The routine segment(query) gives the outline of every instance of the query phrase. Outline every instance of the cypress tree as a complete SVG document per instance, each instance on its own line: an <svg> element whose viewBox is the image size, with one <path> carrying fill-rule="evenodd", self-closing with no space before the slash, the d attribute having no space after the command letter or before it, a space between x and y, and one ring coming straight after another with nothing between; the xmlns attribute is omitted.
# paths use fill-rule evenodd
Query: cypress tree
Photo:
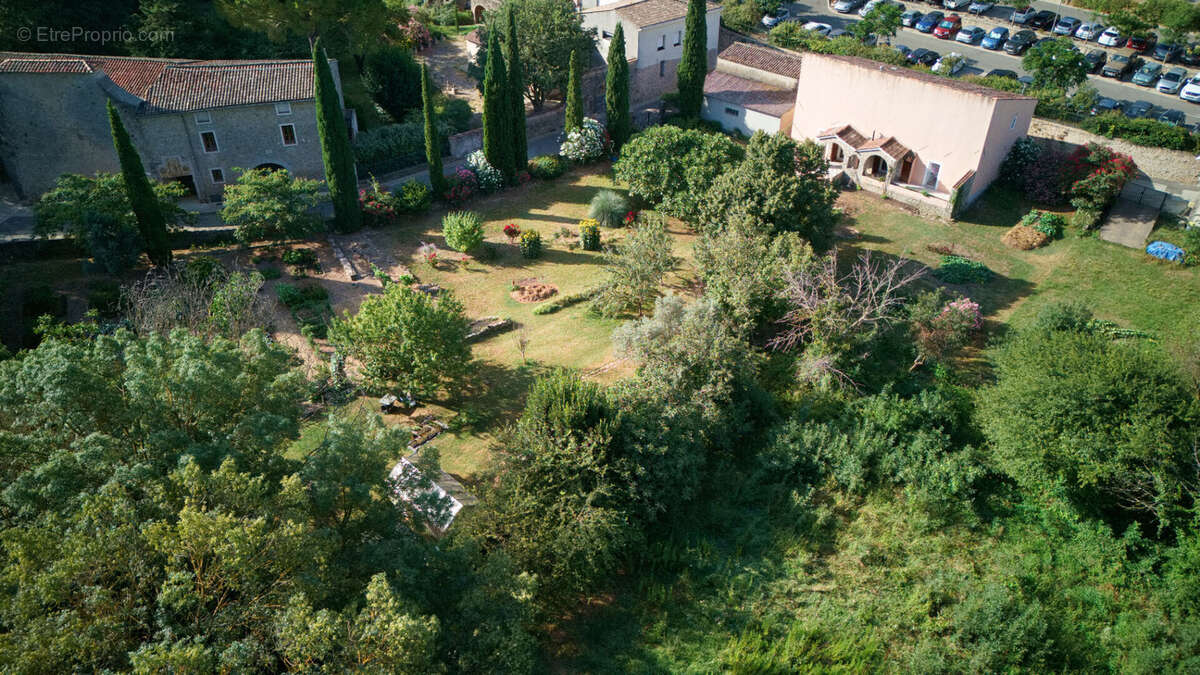
<svg viewBox="0 0 1200 675"><path fill-rule="evenodd" d="M509 91L510 113L512 128L513 163L516 171L525 170L528 160L527 134L524 98L524 80L523 67L520 60L515 14L512 3L507 8L507 26L505 48L505 56L507 64L507 80Z"/></svg>
<svg viewBox="0 0 1200 675"><path fill-rule="evenodd" d="M622 23L617 22L608 50L605 98L607 129L613 144L614 151L618 151L628 139L632 130L630 115L629 74Z"/></svg>
<svg viewBox="0 0 1200 675"><path fill-rule="evenodd" d="M115 107L108 100L107 109L115 150L117 154L126 193L148 256L154 265L163 266L171 263L172 255L167 233L165 220L160 205L147 177L141 160Z"/></svg>
<svg viewBox="0 0 1200 675"><path fill-rule="evenodd" d="M681 60L677 68L678 96L680 113L687 117L697 117L701 109L703 98L703 86L707 71L707 43L706 4L705 0L689 0L685 21L685 32Z"/></svg>
<svg viewBox="0 0 1200 675"><path fill-rule="evenodd" d="M316 104L317 127L322 149L322 156L327 184L334 209L335 223L338 230L344 232L354 231L361 226L361 213L358 201L357 181L353 155L350 147L349 136L340 101L329 64L318 38L313 44L314 80L314 97Z"/></svg>
<svg viewBox="0 0 1200 675"><path fill-rule="evenodd" d="M583 114L582 97L582 77L578 60L578 50L573 50L570 56L569 77L567 95L565 106L564 133L582 127Z"/></svg>
<svg viewBox="0 0 1200 675"><path fill-rule="evenodd" d="M511 136L510 107L507 95L506 70L497 35L498 30L491 30L489 34L486 68L484 83L483 138L483 148L485 156L489 163L506 177L514 175Z"/></svg>
<svg viewBox="0 0 1200 675"><path fill-rule="evenodd" d="M421 64L421 87L426 157L431 186L435 197L440 198L446 193L447 187L443 171L442 156L440 139L435 121L433 98L433 89L427 65Z"/></svg>

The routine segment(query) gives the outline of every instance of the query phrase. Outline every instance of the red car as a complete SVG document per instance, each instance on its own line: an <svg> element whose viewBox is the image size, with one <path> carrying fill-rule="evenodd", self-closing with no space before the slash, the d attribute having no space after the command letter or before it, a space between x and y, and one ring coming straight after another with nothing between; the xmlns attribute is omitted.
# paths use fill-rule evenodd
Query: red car
<svg viewBox="0 0 1200 675"><path fill-rule="evenodd" d="M961 19L958 15L950 15L940 22L934 30L933 35L938 38L943 39L954 39L957 34L961 29L962 24Z"/></svg>
<svg viewBox="0 0 1200 675"><path fill-rule="evenodd" d="M1131 36L1125 46L1137 52L1145 52L1156 44L1158 38L1154 33L1150 33L1142 36Z"/></svg>

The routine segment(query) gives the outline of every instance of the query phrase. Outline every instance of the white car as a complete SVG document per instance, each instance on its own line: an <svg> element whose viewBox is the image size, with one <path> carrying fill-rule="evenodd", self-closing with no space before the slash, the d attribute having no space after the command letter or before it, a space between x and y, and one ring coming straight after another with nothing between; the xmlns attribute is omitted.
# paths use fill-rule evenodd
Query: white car
<svg viewBox="0 0 1200 675"><path fill-rule="evenodd" d="M1184 100L1194 103L1200 103L1200 73L1190 79L1182 88L1179 93L1179 97Z"/></svg>
<svg viewBox="0 0 1200 675"><path fill-rule="evenodd" d="M802 24L802 29L812 31L824 36L828 36L833 29L831 25L824 23L812 21Z"/></svg>
<svg viewBox="0 0 1200 675"><path fill-rule="evenodd" d="M931 71L953 76L962 70L966 65L966 60L960 53L952 52L940 58L932 67Z"/></svg>
<svg viewBox="0 0 1200 675"><path fill-rule="evenodd" d="M976 0L970 4L967 10L969 14L980 15L985 14L995 6L995 3L988 0Z"/></svg>
<svg viewBox="0 0 1200 675"><path fill-rule="evenodd" d="M780 7L774 14L764 15L761 20L762 25L769 28L774 26L788 19L790 14L788 9L785 7Z"/></svg>
<svg viewBox="0 0 1200 675"><path fill-rule="evenodd" d="M973 0L944 0L943 4L946 9L956 11L966 9L970 5Z"/></svg>
<svg viewBox="0 0 1200 675"><path fill-rule="evenodd" d="M1103 46L1112 47L1119 47L1125 45L1125 39L1117 28L1113 27L1109 27L1102 32L1098 39L1098 43Z"/></svg>
<svg viewBox="0 0 1200 675"><path fill-rule="evenodd" d="M1169 69L1162 74L1155 88L1161 93L1170 94L1177 94L1187 80L1188 80L1187 71L1183 68L1178 66Z"/></svg>
<svg viewBox="0 0 1200 675"><path fill-rule="evenodd" d="M865 18L870 11L875 7L880 4L882 0L870 0L858 11L858 15Z"/></svg>
<svg viewBox="0 0 1200 675"><path fill-rule="evenodd" d="M1074 38L1086 41L1091 41L1096 39L1105 31L1106 27L1097 23L1084 23L1075 31Z"/></svg>

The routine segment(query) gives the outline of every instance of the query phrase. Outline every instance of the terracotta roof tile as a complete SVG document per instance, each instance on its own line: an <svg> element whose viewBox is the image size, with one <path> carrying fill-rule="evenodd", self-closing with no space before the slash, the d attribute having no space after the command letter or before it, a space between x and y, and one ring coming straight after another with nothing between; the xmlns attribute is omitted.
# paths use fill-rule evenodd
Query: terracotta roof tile
<svg viewBox="0 0 1200 675"><path fill-rule="evenodd" d="M601 5L584 10L580 13L596 13L614 10L621 19L639 27L642 27L684 18L687 10L687 3L681 0L623 0L618 2ZM713 2L706 2L707 10L711 11L722 6Z"/></svg>
<svg viewBox="0 0 1200 675"><path fill-rule="evenodd" d="M883 63L860 57L842 55L809 53L804 56L805 59L825 59L837 61L870 70L884 72L900 77L924 82L934 85L992 99L1036 100L1031 97L993 89L976 84L927 72Z"/></svg>
<svg viewBox="0 0 1200 675"><path fill-rule="evenodd" d="M79 73L89 73L93 71L88 63L82 59L59 60L41 59L21 59L7 58L0 61L0 73L30 73L41 74L64 73L68 74Z"/></svg>
<svg viewBox="0 0 1200 675"><path fill-rule="evenodd" d="M795 105L794 90L774 87L760 82L739 77L718 71L711 71L706 78L704 85L704 94L721 101L753 110L776 117L781 117Z"/></svg>
<svg viewBox="0 0 1200 675"><path fill-rule="evenodd" d="M864 141L857 149L864 152L878 150L898 160L908 153L909 149L892 136L887 136Z"/></svg>
<svg viewBox="0 0 1200 675"><path fill-rule="evenodd" d="M851 147L858 149L869 140L850 125L846 124L824 130L817 134L817 139L824 139L833 137L837 137Z"/></svg>
<svg viewBox="0 0 1200 675"><path fill-rule="evenodd" d="M801 66L801 56L795 53L769 47L740 42L735 42L720 53L718 58L734 63L762 70L791 78L799 78Z"/></svg>

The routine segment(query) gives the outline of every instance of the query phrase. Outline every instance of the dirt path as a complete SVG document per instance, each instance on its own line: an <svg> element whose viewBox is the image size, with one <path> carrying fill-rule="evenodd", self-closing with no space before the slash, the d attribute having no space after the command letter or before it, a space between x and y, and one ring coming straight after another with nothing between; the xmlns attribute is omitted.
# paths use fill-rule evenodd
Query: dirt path
<svg viewBox="0 0 1200 675"><path fill-rule="evenodd" d="M482 98L475 81L466 71L467 64L471 61L465 36L460 36L456 38L438 41L431 47L420 54L421 58L429 67L433 81L448 95L467 100L474 111L482 113Z"/></svg>

